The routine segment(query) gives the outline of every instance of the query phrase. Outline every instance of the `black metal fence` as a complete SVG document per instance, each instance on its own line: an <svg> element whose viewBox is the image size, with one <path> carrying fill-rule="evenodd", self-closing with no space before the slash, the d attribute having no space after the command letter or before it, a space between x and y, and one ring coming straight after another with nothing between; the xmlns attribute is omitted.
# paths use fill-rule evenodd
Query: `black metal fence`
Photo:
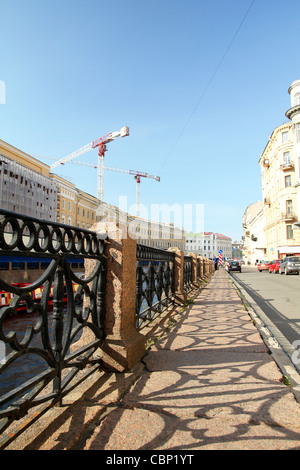
<svg viewBox="0 0 300 470"><path fill-rule="evenodd" d="M175 253L137 244L136 272L136 325L140 329L147 324L167 308L174 301L174 267Z"/></svg>
<svg viewBox="0 0 300 470"><path fill-rule="evenodd" d="M192 288L192 257L190 256L184 256L184 263L183 284L184 290L185 292L189 292Z"/></svg>
<svg viewBox="0 0 300 470"><path fill-rule="evenodd" d="M89 375L101 367L101 352L100 347L104 339L103 324L104 319L105 269L103 260L104 240L99 238L95 232L32 218L6 211L0 210L0 255L6 257L38 257L48 264L42 275L35 281L26 285L12 285L2 279L0 274L0 290L13 295L11 303L0 308L0 343L2 354L0 365L0 434L15 420L22 418L33 408L37 406L45 411L51 406L61 402L62 398ZM72 269L72 258L88 260L94 260L95 265L88 278L75 274ZM76 349L76 345L84 331L88 331L90 340ZM23 327L16 332L15 324L16 318ZM7 443L10 437L5 437Z"/></svg>

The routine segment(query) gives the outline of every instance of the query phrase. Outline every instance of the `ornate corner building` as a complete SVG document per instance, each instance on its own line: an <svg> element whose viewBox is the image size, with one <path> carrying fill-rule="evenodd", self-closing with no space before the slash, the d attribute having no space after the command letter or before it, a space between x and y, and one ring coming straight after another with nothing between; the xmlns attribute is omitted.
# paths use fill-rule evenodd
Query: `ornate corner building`
<svg viewBox="0 0 300 470"><path fill-rule="evenodd" d="M300 255L300 194L299 190L300 186L300 79L293 82L288 90L291 98L291 108L285 113L289 121L275 128L259 160L261 168L263 206L264 244L264 259L270 260L284 257L288 255Z"/></svg>

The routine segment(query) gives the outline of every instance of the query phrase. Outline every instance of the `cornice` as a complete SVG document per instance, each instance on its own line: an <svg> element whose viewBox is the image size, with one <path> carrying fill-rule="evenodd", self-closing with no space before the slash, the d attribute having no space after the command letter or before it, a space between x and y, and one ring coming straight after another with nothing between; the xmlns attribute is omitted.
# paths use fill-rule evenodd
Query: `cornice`
<svg viewBox="0 0 300 470"><path fill-rule="evenodd" d="M300 105L297 105L293 107L288 110L285 114L288 119L292 119L296 114L300 114Z"/></svg>

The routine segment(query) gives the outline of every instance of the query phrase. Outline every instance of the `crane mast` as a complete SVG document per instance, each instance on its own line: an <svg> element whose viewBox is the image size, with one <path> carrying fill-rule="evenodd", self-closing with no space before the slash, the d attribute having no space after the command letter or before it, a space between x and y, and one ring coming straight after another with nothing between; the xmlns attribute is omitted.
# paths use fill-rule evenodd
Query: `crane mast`
<svg viewBox="0 0 300 470"><path fill-rule="evenodd" d="M94 148L98 147L98 163L97 186L97 195L98 199L103 201L104 189L103 178L104 180L104 159L106 148L106 144L114 140L119 136L124 137L129 135L129 128L125 126L116 132L111 132L100 138L86 145L57 161L50 166L50 171L51 170L62 164L69 162L78 156L83 154L89 151Z"/></svg>
<svg viewBox="0 0 300 470"><path fill-rule="evenodd" d="M140 189L141 177L155 179L155 181L160 182L160 177L143 172L132 170L121 169L119 168L103 167L107 170L124 173L128 174L133 175L136 181L136 216L139 217L140 215Z"/></svg>

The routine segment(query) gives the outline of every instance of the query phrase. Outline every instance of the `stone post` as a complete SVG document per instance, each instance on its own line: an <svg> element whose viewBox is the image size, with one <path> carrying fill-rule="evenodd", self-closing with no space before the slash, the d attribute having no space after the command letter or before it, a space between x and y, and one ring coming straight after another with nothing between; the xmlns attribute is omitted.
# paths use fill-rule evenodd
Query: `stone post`
<svg viewBox="0 0 300 470"><path fill-rule="evenodd" d="M204 260L204 276L206 279L209 275L209 261L206 257Z"/></svg>
<svg viewBox="0 0 300 470"><path fill-rule="evenodd" d="M198 257L200 266L200 281L202 281L204 277L203 271L204 271L203 269L204 261L202 257Z"/></svg>
<svg viewBox="0 0 300 470"><path fill-rule="evenodd" d="M206 258L203 257L202 260L202 279L205 280L205 266Z"/></svg>
<svg viewBox="0 0 300 470"><path fill-rule="evenodd" d="M184 291L183 286L184 288L184 252L176 247L172 247L167 250L175 253L174 268L174 275L175 297L175 302L181 304L185 303L187 299L187 295Z"/></svg>
<svg viewBox="0 0 300 470"><path fill-rule="evenodd" d="M108 227L108 234L114 233L113 238L108 238L105 249L104 254L106 261L105 319L104 326L105 339L102 346L104 366L111 371L124 372L129 370L142 358L145 353L145 337L139 333L135 325L136 315L136 240L129 236L127 228L116 226L114 223L111 232ZM97 231L97 226L92 228Z"/></svg>
<svg viewBox="0 0 300 470"><path fill-rule="evenodd" d="M192 281L193 285L198 286L197 275L197 256L195 253L191 252L187 254L192 258Z"/></svg>

